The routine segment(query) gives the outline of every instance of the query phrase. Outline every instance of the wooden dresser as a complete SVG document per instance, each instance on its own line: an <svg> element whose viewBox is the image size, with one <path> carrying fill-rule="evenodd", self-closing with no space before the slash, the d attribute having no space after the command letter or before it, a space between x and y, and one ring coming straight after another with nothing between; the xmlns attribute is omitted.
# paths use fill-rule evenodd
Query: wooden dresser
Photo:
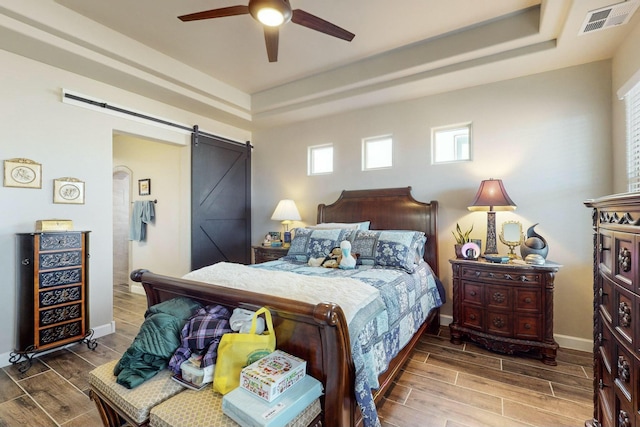
<svg viewBox="0 0 640 427"><path fill-rule="evenodd" d="M594 328L594 418L585 422L587 426L611 426L628 427L640 425L640 217L640 193L628 194L619 194L585 202L586 206L592 208L594 250L593 254Z"/></svg>
<svg viewBox="0 0 640 427"><path fill-rule="evenodd" d="M29 363L24 370L30 367L33 354L49 349L85 339L91 334L89 327L88 292L88 257L89 231L65 231L54 232L21 233L17 235L17 333L14 351L9 362L16 363L25 357ZM95 342L88 342L89 348L95 348Z"/></svg>
<svg viewBox="0 0 640 427"><path fill-rule="evenodd" d="M451 343L460 344L464 336L491 350L511 354L518 352L536 352L540 354L544 363L550 365L556 365L556 354L558 346L553 337L553 295L555 274L561 266L550 261L543 265L529 265L492 263L481 260L452 259L453 279L453 320L450 325Z"/></svg>

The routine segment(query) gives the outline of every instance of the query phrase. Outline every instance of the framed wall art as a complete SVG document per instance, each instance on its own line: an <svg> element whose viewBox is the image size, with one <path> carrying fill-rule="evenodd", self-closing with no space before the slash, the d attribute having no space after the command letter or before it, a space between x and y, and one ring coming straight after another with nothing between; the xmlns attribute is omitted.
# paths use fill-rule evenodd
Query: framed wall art
<svg viewBox="0 0 640 427"><path fill-rule="evenodd" d="M54 203L69 204L84 204L85 194L85 183L75 178L67 177L54 179L54 192L53 201Z"/></svg>
<svg viewBox="0 0 640 427"><path fill-rule="evenodd" d="M4 187L38 188L42 188L42 168L41 164L29 159L23 158L15 158L4 161Z"/></svg>
<svg viewBox="0 0 640 427"><path fill-rule="evenodd" d="M139 195L142 196L150 195L151 193L151 180L149 179L139 179L138 182Z"/></svg>

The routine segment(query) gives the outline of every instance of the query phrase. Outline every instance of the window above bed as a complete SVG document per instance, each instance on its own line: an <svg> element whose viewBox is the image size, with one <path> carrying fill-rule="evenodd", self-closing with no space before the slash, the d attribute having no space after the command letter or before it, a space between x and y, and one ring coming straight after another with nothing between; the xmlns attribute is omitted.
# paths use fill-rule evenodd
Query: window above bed
<svg viewBox="0 0 640 427"><path fill-rule="evenodd" d="M389 168L393 166L393 142L391 134L377 137L364 138L362 142L362 171Z"/></svg>
<svg viewBox="0 0 640 427"><path fill-rule="evenodd" d="M472 140L471 127L471 123L465 123L432 128L431 142L432 154L432 164L448 163L471 160L471 146Z"/></svg>
<svg viewBox="0 0 640 427"><path fill-rule="evenodd" d="M308 147L308 175L320 175L333 173L333 144L325 144Z"/></svg>

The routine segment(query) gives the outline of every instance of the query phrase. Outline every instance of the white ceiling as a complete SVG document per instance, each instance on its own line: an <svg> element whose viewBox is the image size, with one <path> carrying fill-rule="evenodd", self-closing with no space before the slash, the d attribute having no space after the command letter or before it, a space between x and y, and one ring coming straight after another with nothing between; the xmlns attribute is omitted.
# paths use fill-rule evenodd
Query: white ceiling
<svg viewBox="0 0 640 427"><path fill-rule="evenodd" d="M247 4L248 0L45 0L0 0L0 47L66 69L229 123L249 128L279 124L376 104L402 100L609 58L629 30L640 21L637 15L626 25L578 37L578 31L588 11L613 4L619 0L347 0L290 0L293 9L302 9L357 34L350 43L289 22L280 30L279 62L268 63L261 26L248 15L189 22L179 21L176 16L233 5Z"/></svg>

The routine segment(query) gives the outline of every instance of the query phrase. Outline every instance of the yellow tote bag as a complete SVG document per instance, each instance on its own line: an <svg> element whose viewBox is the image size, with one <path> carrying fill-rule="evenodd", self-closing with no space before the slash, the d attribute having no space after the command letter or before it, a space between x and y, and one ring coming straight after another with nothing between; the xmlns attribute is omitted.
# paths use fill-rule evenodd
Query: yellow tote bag
<svg viewBox="0 0 640 427"><path fill-rule="evenodd" d="M238 387L240 383L240 376L242 368L271 353L275 350L276 340L271 314L267 308L263 307L253 315L250 333L227 333L223 335L218 347L216 364L214 372L213 389L223 395ZM260 335L255 334L257 317L261 314L265 315L266 331Z"/></svg>

